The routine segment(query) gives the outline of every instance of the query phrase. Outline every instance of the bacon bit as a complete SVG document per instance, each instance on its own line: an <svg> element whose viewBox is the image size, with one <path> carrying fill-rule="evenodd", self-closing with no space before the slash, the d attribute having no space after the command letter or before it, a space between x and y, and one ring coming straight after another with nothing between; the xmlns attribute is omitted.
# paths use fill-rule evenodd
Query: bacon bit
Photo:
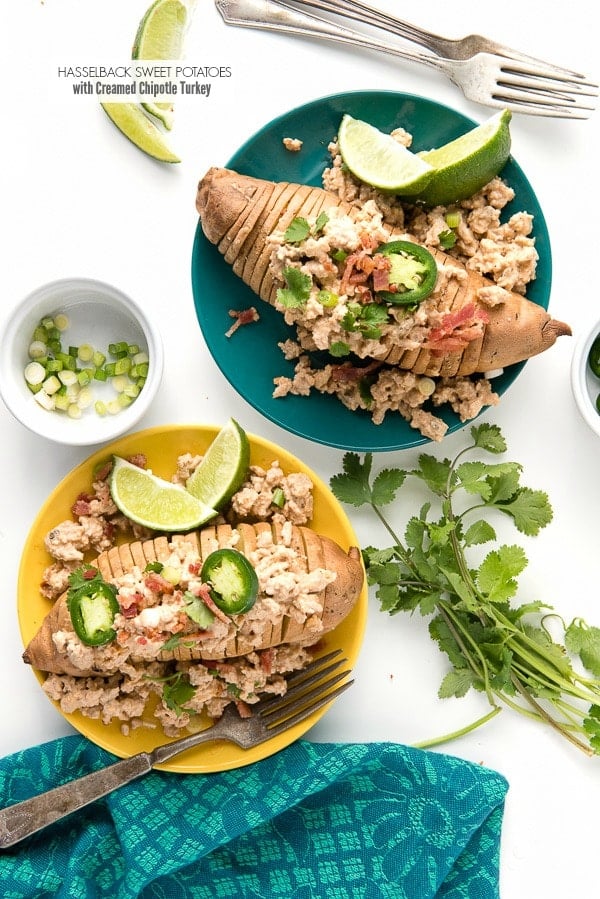
<svg viewBox="0 0 600 899"><path fill-rule="evenodd" d="M210 595L208 585L202 584L196 594L204 603L207 607L218 619L227 624L229 624L231 620L213 601Z"/></svg>
<svg viewBox="0 0 600 899"><path fill-rule="evenodd" d="M250 706L245 702L241 700L237 700L235 703L240 718L248 718L252 717L252 711Z"/></svg>
<svg viewBox="0 0 600 899"><path fill-rule="evenodd" d="M375 361L368 365L363 367L356 367L347 362L339 365L335 365L331 366L331 372L333 380L343 383L345 382L350 383L359 381L365 376L380 368L383 363Z"/></svg>
<svg viewBox="0 0 600 899"><path fill-rule="evenodd" d="M121 613L125 619L130 619L136 617L140 610L139 609L137 604L133 603L131 605L125 606L121 606Z"/></svg>
<svg viewBox="0 0 600 899"><path fill-rule="evenodd" d="M260 658L260 665L263 671L268 675L272 674L273 658L273 652L272 648L266 650L261 653Z"/></svg>
<svg viewBox="0 0 600 899"><path fill-rule="evenodd" d="M97 568L91 567L86 569L82 572L82 576L84 580L93 580L99 573Z"/></svg>
<svg viewBox="0 0 600 899"><path fill-rule="evenodd" d="M462 350L471 342L481 336L483 331L483 325L489 322L489 316L486 310L472 303L468 303L455 312L448 313L444 316L440 325L432 329L425 346L435 353L444 353Z"/></svg>
<svg viewBox="0 0 600 899"><path fill-rule="evenodd" d="M243 310L229 310L228 315L235 319L234 324L225 332L225 336L229 338L238 330L238 328L244 325L259 321L260 317L255 307L253 306Z"/></svg>
<svg viewBox="0 0 600 899"><path fill-rule="evenodd" d="M71 512L76 516L82 516L89 515L91 510L91 503L94 498L94 496L87 493L80 493L71 508Z"/></svg>
<svg viewBox="0 0 600 899"><path fill-rule="evenodd" d="M105 481L108 477L112 470L113 464L112 460L107 460L102 466L95 471L94 476L94 481Z"/></svg>
<svg viewBox="0 0 600 899"><path fill-rule="evenodd" d="M138 636L136 639L137 644L142 645L146 645L148 642L147 638L143 636Z"/></svg>
<svg viewBox="0 0 600 899"><path fill-rule="evenodd" d="M149 573L144 579L144 583L147 588L153 592L171 595L175 590L175 586L168 580L157 573Z"/></svg>
<svg viewBox="0 0 600 899"><path fill-rule="evenodd" d="M197 561L189 564L188 567L188 571L191 575L196 576L200 573L202 565L201 561Z"/></svg>
<svg viewBox="0 0 600 899"><path fill-rule="evenodd" d="M375 292L391 289L390 281L389 279L391 267L391 261L390 257L383 254L378 254L375 258L377 263L373 271L373 288Z"/></svg>

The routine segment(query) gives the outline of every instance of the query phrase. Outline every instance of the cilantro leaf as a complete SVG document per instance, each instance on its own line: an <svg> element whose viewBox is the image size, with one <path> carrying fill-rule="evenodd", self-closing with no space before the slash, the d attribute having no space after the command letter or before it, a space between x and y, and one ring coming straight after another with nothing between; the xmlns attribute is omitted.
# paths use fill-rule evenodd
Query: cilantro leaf
<svg viewBox="0 0 600 899"><path fill-rule="evenodd" d="M464 541L465 547L482 544L492 541L496 538L496 533L493 527L487 521L479 520L471 525L464 534Z"/></svg>
<svg viewBox="0 0 600 899"><path fill-rule="evenodd" d="M446 489L450 475L452 470L450 461L448 459L441 461L430 455L422 454L418 458L419 468L411 473L423 480L434 494L438 495L443 495Z"/></svg>
<svg viewBox="0 0 600 899"><path fill-rule="evenodd" d="M565 631L565 645L569 651L579 656L585 668L596 676L600 676L600 628L589 626L580 619L573 621Z"/></svg>
<svg viewBox="0 0 600 899"><path fill-rule="evenodd" d="M438 693L439 698L444 698L455 697L459 698L464 696L474 684L474 673L468 668L464 667L462 668L455 668L446 674L441 683Z"/></svg>
<svg viewBox="0 0 600 899"><path fill-rule="evenodd" d="M471 434L474 440L474 445L479 448L491 453L498 454L505 452L507 448L506 442L498 426L485 423L471 428Z"/></svg>
<svg viewBox="0 0 600 899"><path fill-rule="evenodd" d="M404 482L406 477L406 472L399 469L383 469L378 473L373 482L371 493L371 502L378 506L387 505L395 500L397 492Z"/></svg>
<svg viewBox="0 0 600 899"><path fill-rule="evenodd" d="M310 234L310 226L307 220L302 217L295 217L288 226L284 234L284 240L288 243L299 243L304 241Z"/></svg>
<svg viewBox="0 0 600 899"><path fill-rule="evenodd" d="M518 546L502 546L497 550L490 552L479 567L476 578L478 587L491 603L502 602L515 595L517 588L516 577L523 571L527 564L527 558L522 548Z"/></svg>
<svg viewBox="0 0 600 899"><path fill-rule="evenodd" d="M346 356L350 354L350 348L348 344L342 341L336 341L331 344L329 348L329 352L332 356L336 358L340 358Z"/></svg>
<svg viewBox="0 0 600 899"><path fill-rule="evenodd" d="M286 288L278 288L276 296L278 302L285 308L299 308L305 305L310 296L312 285L312 278L307 274L295 267L290 266L283 269L283 276L287 286Z"/></svg>
<svg viewBox="0 0 600 899"><path fill-rule="evenodd" d="M343 458L343 474L334 475L330 480L330 487L338 500L356 506L360 506L371 502L371 492L369 484L369 480L372 464L372 453L366 453L362 463L358 454L351 452L345 454Z"/></svg>
<svg viewBox="0 0 600 899"><path fill-rule="evenodd" d="M182 672L179 672L168 680L163 687L162 698L166 706L173 711L179 716L183 714L187 711L184 707L185 703L189 702L195 694L195 689L184 676Z"/></svg>
<svg viewBox="0 0 600 899"><path fill-rule="evenodd" d="M314 233L317 234L322 231L329 220L329 215L324 211L320 213L315 222L314 229Z"/></svg>
<svg viewBox="0 0 600 899"><path fill-rule="evenodd" d="M534 536L552 520L553 512L546 493L542 491L523 487L517 493L509 502L497 505L498 509L512 517L515 525L520 532L529 536Z"/></svg>

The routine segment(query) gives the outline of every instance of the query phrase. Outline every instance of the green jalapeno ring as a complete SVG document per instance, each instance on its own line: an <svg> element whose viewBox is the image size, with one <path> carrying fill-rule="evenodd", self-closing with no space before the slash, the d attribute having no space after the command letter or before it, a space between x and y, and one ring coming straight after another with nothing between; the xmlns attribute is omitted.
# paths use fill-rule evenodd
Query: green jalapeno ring
<svg viewBox="0 0 600 899"><path fill-rule="evenodd" d="M250 610L255 603L258 595L259 587L257 574L250 562L242 553L234 549L225 548L214 551L207 556L203 564L200 575L203 582L209 584L211 597L216 606L227 614L232 615L244 613Z"/></svg>
<svg viewBox="0 0 600 899"><path fill-rule="evenodd" d="M595 376L600 378L600 333L594 340L588 354L588 365Z"/></svg>
<svg viewBox="0 0 600 899"><path fill-rule="evenodd" d="M98 572L92 577L87 579L76 572L70 578L71 585L67 597L67 605L73 628L81 642L89 646L99 646L113 641L117 635L113 625L115 615L121 610L116 596L117 591L114 586L104 581Z"/></svg>
<svg viewBox="0 0 600 899"><path fill-rule="evenodd" d="M401 291L378 291L376 296L393 305L415 305L428 297L434 290L438 276L437 264L431 252L425 247L410 241L397 240L381 245L375 250L375 254L379 253L386 255L409 256L416 260L423 268L422 280L418 287Z"/></svg>

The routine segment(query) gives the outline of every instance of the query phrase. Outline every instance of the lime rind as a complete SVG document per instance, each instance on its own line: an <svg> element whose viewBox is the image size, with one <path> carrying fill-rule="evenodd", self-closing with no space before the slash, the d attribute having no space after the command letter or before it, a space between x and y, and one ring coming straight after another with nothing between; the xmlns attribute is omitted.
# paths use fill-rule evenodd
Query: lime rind
<svg viewBox="0 0 600 899"><path fill-rule="evenodd" d="M148 470L139 468L121 457L115 456L110 481L110 492L116 506L129 519L152 530L168 532L188 531L198 527L215 517L217 512L191 495L184 487L158 477Z"/></svg>
<svg viewBox="0 0 600 899"><path fill-rule="evenodd" d="M141 106L131 103L101 103L102 108L114 124L131 142L148 155L162 162L173 163L180 163L180 159L171 149L165 139L163 134L144 112Z"/></svg>
<svg viewBox="0 0 600 899"><path fill-rule="evenodd" d="M234 419L230 419L217 434L205 453L201 462L186 482L186 489L196 498L207 505L217 509L221 509L241 486L246 478L250 462L250 445L245 431Z"/></svg>
<svg viewBox="0 0 600 899"><path fill-rule="evenodd" d="M381 131L368 123L345 114L342 119L338 133L338 145L343 162L354 176L365 183L377 189L398 194L417 193L426 186L435 171L429 163L387 134Z"/></svg>
<svg viewBox="0 0 600 899"><path fill-rule="evenodd" d="M159 103L143 102L141 105L146 112L155 118L164 126L166 130L171 130L174 122L174 108L172 103Z"/></svg>

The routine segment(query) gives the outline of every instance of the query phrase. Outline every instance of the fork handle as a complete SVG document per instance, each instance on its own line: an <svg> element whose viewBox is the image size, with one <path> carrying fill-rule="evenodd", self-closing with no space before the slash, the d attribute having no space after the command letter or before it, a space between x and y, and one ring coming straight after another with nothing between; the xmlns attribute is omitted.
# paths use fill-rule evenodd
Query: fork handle
<svg viewBox="0 0 600 899"><path fill-rule="evenodd" d="M317 16L301 12L297 9L277 0L215 0L215 5L226 23L312 37L316 37L382 52L429 66L446 74L446 60L442 60L427 54L398 47L378 41Z"/></svg>
<svg viewBox="0 0 600 899"><path fill-rule="evenodd" d="M357 0L297 0L305 5L324 11L348 17L365 24L384 29L399 36L407 39L424 47L440 56L450 59L466 58L479 51L480 47L476 47L470 52L461 52L460 45L466 40L446 38L420 28L393 15L384 12Z"/></svg>
<svg viewBox="0 0 600 899"><path fill-rule="evenodd" d="M134 780L148 772L152 768L151 758L148 753L141 753L132 757L124 759L36 796L0 810L0 848L7 848L60 819L107 795L119 787Z"/></svg>
<svg viewBox="0 0 600 899"><path fill-rule="evenodd" d="M228 714L224 714L219 720L206 729L158 747L151 752L143 752L116 762L99 770L75 779L36 796L0 810L0 849L9 847L38 831L149 772L154 766L202 743L222 739L229 739L227 731Z"/></svg>

